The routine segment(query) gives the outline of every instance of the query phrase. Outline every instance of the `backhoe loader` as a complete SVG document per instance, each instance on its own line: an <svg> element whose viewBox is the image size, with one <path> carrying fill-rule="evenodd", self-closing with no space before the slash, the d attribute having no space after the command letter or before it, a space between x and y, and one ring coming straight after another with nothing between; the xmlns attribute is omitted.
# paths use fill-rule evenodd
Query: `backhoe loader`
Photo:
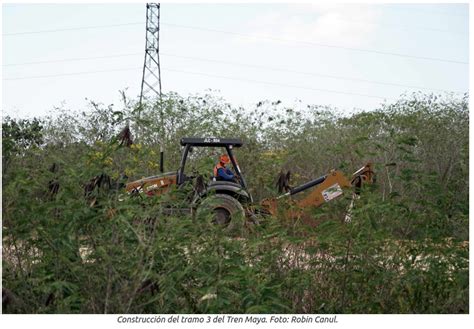
<svg viewBox="0 0 474 329"><path fill-rule="evenodd" d="M327 174L291 189L287 183L287 192L274 198L262 200L259 204L255 203L247 187L247 183L233 154L233 149L242 147L243 143L240 139L232 138L184 138L179 142L183 148L180 165L176 171L140 179L126 184L126 191L131 194L162 195L173 190L189 190L186 196L186 206L178 209L176 207L167 209L172 213L187 213L199 218L210 218L211 222L222 225L230 230L243 225L246 221L255 222L256 213L273 216L277 214L279 203L288 198L293 206L285 213L289 217L298 217L308 208L320 206L343 195L344 191L352 188L354 199L362 185L373 182L374 174L370 163L356 171L349 180L341 171L333 170ZM231 161L232 169L235 174L235 181L217 181L213 179L206 181L202 175L187 175L185 169L189 153L194 148L223 148L227 153ZM315 189L303 199L293 199L293 196L311 188Z"/></svg>

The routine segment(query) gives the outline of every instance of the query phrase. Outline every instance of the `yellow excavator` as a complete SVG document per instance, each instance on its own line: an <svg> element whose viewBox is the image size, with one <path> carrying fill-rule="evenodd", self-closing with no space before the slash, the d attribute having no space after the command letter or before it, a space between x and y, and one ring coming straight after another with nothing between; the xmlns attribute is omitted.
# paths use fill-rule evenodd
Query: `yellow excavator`
<svg viewBox="0 0 474 329"><path fill-rule="evenodd" d="M301 216L307 209L320 206L343 195L346 191L351 190L353 194L352 207L354 200L357 196L362 185L373 183L375 176L370 162L355 172L348 178L341 171L333 170L327 174L291 189L286 181L286 193L273 198L263 200L259 204L255 203L247 187L247 183L233 154L233 149L242 147L243 143L240 139L232 138L212 138L181 138L182 153L180 167L175 171L166 173L137 180L126 184L126 190L131 194L144 194L150 196L162 195L175 189L189 192L185 193L185 207L179 208L173 207L169 212L189 213L199 217L204 214L214 223L232 227L242 224L242 218L254 221L256 209L259 213L275 216L281 203L291 204L285 215L290 218ZM200 175L188 175L185 170L189 152L195 147L221 148L226 151L231 161L232 170L235 174L235 181L219 181L214 179L207 181ZM314 190L302 199L293 196L312 188Z"/></svg>

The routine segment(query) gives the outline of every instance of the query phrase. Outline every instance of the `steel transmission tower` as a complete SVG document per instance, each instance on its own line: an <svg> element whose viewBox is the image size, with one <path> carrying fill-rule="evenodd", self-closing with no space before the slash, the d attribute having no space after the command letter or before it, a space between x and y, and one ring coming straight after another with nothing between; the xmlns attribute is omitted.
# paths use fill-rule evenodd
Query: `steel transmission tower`
<svg viewBox="0 0 474 329"><path fill-rule="evenodd" d="M148 97L153 98L159 98L159 112L161 128L160 137L160 171L164 173L164 153L163 142L165 138L162 102L161 77L159 55L159 32L160 28L159 24L160 18L160 3L147 3L146 24L146 36L145 55L141 85L140 102L140 111L142 108L142 103L143 99Z"/></svg>
<svg viewBox="0 0 474 329"><path fill-rule="evenodd" d="M145 55L141 85L140 106L144 97L150 96L161 97L161 79L159 55L159 31L160 9L160 4L152 3L147 3L146 26L146 38Z"/></svg>

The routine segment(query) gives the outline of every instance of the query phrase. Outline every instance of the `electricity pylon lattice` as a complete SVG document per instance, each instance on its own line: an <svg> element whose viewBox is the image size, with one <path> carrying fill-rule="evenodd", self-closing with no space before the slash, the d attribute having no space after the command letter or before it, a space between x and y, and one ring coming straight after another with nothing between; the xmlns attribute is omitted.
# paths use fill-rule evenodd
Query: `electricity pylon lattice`
<svg viewBox="0 0 474 329"><path fill-rule="evenodd" d="M160 9L160 4L152 3L147 3L146 26L146 38L145 55L141 87L140 104L142 104L143 98L152 97L161 97L161 80L159 54L159 31Z"/></svg>

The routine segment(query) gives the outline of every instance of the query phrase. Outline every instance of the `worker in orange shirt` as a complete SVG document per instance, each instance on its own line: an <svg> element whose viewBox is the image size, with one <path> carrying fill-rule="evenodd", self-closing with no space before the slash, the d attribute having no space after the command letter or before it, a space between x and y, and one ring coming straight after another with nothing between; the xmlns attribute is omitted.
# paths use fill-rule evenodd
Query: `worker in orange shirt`
<svg viewBox="0 0 474 329"><path fill-rule="evenodd" d="M235 174L228 168L225 166L231 162L229 156L226 154L220 156L219 161L214 168L213 172L215 180L234 181L235 181Z"/></svg>

